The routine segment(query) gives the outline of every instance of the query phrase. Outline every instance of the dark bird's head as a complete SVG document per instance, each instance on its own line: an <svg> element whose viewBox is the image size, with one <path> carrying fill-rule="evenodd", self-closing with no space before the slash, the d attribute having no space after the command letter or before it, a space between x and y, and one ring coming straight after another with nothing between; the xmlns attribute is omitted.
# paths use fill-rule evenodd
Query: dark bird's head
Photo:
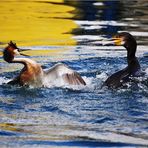
<svg viewBox="0 0 148 148"><path fill-rule="evenodd" d="M113 40L115 45L120 45L124 46L127 50L127 54L128 52L127 56L131 58L134 57L135 57L136 50L137 46L137 43L135 39L131 34L126 32L121 32L123 33L119 33L112 38L112 40Z"/></svg>
<svg viewBox="0 0 148 148"><path fill-rule="evenodd" d="M11 40L8 44L8 45L3 51L3 57L6 62L11 63L16 55L20 55L27 56L27 55L21 53L21 51L22 51L26 50L25 51L30 49L21 49L17 47L16 43L13 43Z"/></svg>

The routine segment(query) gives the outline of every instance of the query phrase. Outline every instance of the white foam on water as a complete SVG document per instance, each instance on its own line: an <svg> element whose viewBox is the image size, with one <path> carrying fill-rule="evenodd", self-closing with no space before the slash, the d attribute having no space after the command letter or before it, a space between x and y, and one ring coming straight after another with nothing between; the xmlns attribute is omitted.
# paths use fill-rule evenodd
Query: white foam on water
<svg viewBox="0 0 148 148"><path fill-rule="evenodd" d="M96 78L100 79L104 81L106 80L108 76L107 75L105 72L101 72L103 73L96 75Z"/></svg>
<svg viewBox="0 0 148 148"><path fill-rule="evenodd" d="M0 77L0 85L5 84L3 83L8 83L10 80L3 77Z"/></svg>
<svg viewBox="0 0 148 148"><path fill-rule="evenodd" d="M146 67L145 72L148 77L148 68L147 69Z"/></svg>

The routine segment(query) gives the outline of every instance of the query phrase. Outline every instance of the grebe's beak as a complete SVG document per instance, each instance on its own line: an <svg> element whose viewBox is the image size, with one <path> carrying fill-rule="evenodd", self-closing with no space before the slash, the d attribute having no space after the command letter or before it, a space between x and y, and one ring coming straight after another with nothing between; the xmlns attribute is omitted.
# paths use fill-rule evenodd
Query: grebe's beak
<svg viewBox="0 0 148 148"><path fill-rule="evenodd" d="M23 53L20 53L25 51L32 50L30 49L22 49L18 48L14 50L14 52L16 55L20 55L30 57L30 56Z"/></svg>
<svg viewBox="0 0 148 148"><path fill-rule="evenodd" d="M20 52L31 50L32 49L18 49L18 50L20 53L20 55L30 57L30 56Z"/></svg>

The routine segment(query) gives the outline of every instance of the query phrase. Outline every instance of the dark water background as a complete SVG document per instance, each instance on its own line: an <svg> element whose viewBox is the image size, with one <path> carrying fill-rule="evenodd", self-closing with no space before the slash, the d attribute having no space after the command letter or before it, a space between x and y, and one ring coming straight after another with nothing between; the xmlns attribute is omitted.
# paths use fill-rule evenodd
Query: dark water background
<svg viewBox="0 0 148 148"><path fill-rule="evenodd" d="M128 0L122 1L67 1L28 1L21 1L30 5L30 8L38 15L33 15L34 19L38 19L41 23L43 19L53 22L53 20L62 21L58 26L62 26L63 22L69 21L76 26L71 28L72 24L59 28L64 30L60 38L52 36L50 41L51 45L47 44L39 39L34 35L31 41L28 37L23 40L19 40L14 36L16 42L24 48L29 48L33 49L31 58L37 61L45 67L43 68L48 68L59 62L63 62L80 73L87 82L87 86L82 88L51 87L43 88L31 88L11 86L4 84L19 73L21 66L16 64L12 65L7 63L0 56L0 147L90 147L148 147L148 60L147 56L148 42L148 12L147 8L148 4L146 0L132 1ZM122 31L126 31L134 35L137 40L138 46L137 55L143 71L146 73L145 76L138 78L137 83L128 83L126 88L112 90L101 87L102 83L106 80L107 76L127 66L126 57L126 50L122 47L106 46L102 46L102 39L107 38L116 33ZM35 5L52 5L52 7L61 6L70 6L74 10L67 10L68 15L57 10L51 18L49 10L33 9ZM0 40L2 50L6 42L11 39L9 37ZM14 1L0 1L1 8L5 2L14 5ZM8 27L12 32L16 29ZM56 26L49 25L50 29ZM18 5L22 3L17 1ZM43 39L47 39L43 35ZM58 38L56 44L55 39ZM6 11L7 16L9 12ZM51 44L53 40L54 45ZM49 12L49 18L47 16Z"/></svg>

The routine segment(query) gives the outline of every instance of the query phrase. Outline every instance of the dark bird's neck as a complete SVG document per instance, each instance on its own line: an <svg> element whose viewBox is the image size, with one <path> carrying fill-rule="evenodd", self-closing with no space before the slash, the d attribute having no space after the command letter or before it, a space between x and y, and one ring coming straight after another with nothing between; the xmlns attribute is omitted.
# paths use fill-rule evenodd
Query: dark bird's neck
<svg viewBox="0 0 148 148"><path fill-rule="evenodd" d="M135 57L136 50L136 46L135 48L131 49L133 48L127 49L128 53L127 54L128 70L132 73L134 73L140 69L140 65L136 56Z"/></svg>
<svg viewBox="0 0 148 148"><path fill-rule="evenodd" d="M140 69L140 65L136 56L135 57L137 46L137 44L134 38L133 40L126 43L125 47L127 50L127 58L128 66L128 70L130 73L134 73Z"/></svg>

